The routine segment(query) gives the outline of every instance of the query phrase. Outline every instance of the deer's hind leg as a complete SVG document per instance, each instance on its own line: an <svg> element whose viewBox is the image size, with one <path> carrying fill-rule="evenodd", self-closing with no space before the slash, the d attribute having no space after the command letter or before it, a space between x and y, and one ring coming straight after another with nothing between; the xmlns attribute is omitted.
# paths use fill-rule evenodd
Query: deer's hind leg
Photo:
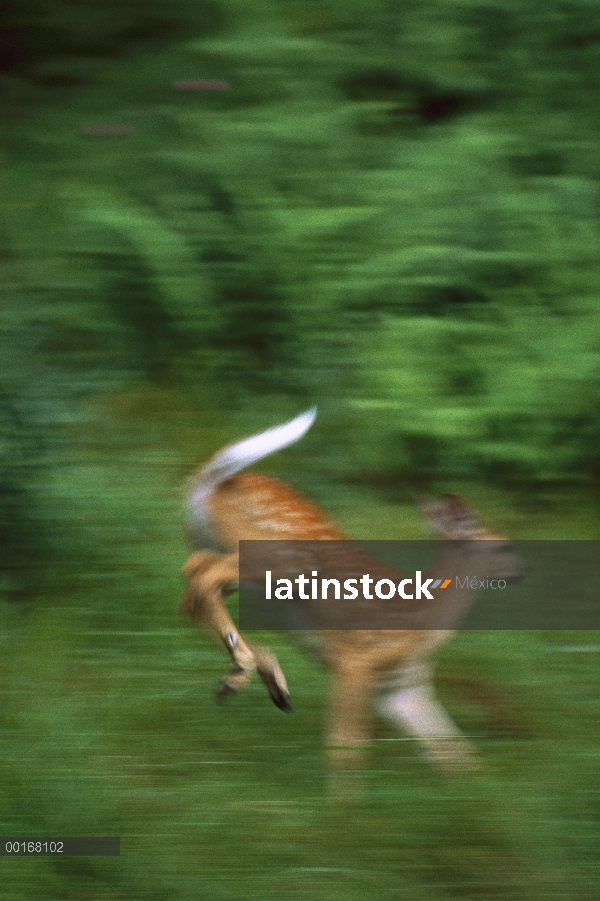
<svg viewBox="0 0 600 901"><path fill-rule="evenodd" d="M191 555L182 569L182 574L190 580L180 607L181 612L191 615L223 642L232 660L232 669L220 686L217 695L220 700L247 687L256 669L266 685L273 701L280 709L289 710L289 694L286 681L275 655L268 649L260 645L245 642L230 616L223 599L227 586L237 583L239 571L239 559L237 554L224 555L211 551L200 551Z"/></svg>

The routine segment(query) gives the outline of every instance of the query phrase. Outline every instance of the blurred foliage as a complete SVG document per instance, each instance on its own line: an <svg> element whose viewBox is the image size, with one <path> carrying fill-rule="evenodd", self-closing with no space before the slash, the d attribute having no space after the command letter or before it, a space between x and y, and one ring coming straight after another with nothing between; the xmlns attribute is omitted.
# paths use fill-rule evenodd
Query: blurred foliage
<svg viewBox="0 0 600 901"><path fill-rule="evenodd" d="M13 329L22 329L69 417L85 416L73 400L143 379L193 392L200 383L211 385L214 414L231 423L236 407L296 410L301 403L319 402L333 436L321 463L333 474L385 486L420 479L469 478L517 488L598 480L600 366L598 324L597 36L600 14L593 4L557 5L553 14L534 3L493 5L418 4L261 2L252 6L230 2L9 4L4 22L3 107L4 286ZM226 82L227 90L177 90L175 83L196 80ZM341 425L370 442L335 440ZM24 355L15 370L30 370Z"/></svg>
<svg viewBox="0 0 600 901"><path fill-rule="evenodd" d="M566 3L387 0L107 0L103 2L6 0L0 19L0 566L2 659L0 830L120 833L131 853L115 861L12 861L0 899L248 897L378 898L593 898L598 845L595 759L597 655L559 656L542 636L463 636L446 655L441 684L471 730L485 737L492 775L450 788L420 767L408 745L381 745L373 772L373 805L344 818L323 809L320 743L323 676L284 648L300 713L292 726L267 706L257 686L224 721L213 713L208 682L222 673L223 659L174 623L178 568L187 550L180 536L179 487L193 466L226 442L319 404L320 418L301 444L264 463L326 503L358 538L421 537L418 517L403 503L410 488L463 491L496 527L515 537L596 538L600 467L599 149L600 7L589 0ZM499 730L485 718L498 699L499 683L524 701ZM473 665L475 688L461 674Z"/></svg>

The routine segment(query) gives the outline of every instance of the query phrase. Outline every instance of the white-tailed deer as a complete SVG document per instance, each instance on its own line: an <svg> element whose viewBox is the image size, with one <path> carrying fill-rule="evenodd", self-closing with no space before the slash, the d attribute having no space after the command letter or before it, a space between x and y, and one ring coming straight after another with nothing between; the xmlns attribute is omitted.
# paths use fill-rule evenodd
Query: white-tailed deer
<svg viewBox="0 0 600 901"><path fill-rule="evenodd" d="M243 469L271 453L298 440L312 425L317 411L311 410L289 422L220 450L199 472L192 483L188 503L192 535L203 549L191 555L182 570L189 583L180 608L218 636L231 656L233 668L219 690L220 697L243 689L257 669L278 708L289 709L289 694L285 678L273 652L241 637L224 604L223 595L236 586L239 572L238 541L245 540L345 541L348 536L318 506L279 480L255 474L239 474ZM332 675L327 743L334 769L354 768L362 762L362 751L370 737L370 702L377 694L377 710L396 727L418 740L427 757L442 768L461 768L473 762L473 748L436 699L433 689L431 659L433 652L451 636L457 614L470 605L475 592L455 584L448 588L432 613L435 628L411 630L329 630L318 633L319 655ZM473 578L513 581L525 575L522 562L512 553L507 541L480 526L457 497L449 497L445 502L427 501L420 504L434 530L445 539L441 556L432 570L443 578L456 570L457 561ZM441 628L446 607L450 611L449 628Z"/></svg>

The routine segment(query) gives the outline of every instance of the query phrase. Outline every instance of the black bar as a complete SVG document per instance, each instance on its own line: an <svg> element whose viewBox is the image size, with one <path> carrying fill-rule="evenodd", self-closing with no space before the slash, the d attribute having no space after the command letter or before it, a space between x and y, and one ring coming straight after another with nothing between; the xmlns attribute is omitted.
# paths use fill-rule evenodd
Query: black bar
<svg viewBox="0 0 600 901"><path fill-rule="evenodd" d="M120 838L108 837L8 837L0 837L0 856L14 857L33 856L120 856Z"/></svg>
<svg viewBox="0 0 600 901"><path fill-rule="evenodd" d="M600 629L600 540L517 540L509 544L502 539L447 541L404 540L390 541L283 541L239 541L239 628L300 631L353 630L596 630Z"/></svg>

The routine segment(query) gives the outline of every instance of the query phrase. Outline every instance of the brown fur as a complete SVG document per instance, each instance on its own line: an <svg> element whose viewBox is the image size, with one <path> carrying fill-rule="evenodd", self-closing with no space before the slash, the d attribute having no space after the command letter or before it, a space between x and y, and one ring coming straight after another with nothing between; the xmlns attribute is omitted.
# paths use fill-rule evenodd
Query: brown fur
<svg viewBox="0 0 600 901"><path fill-rule="evenodd" d="M240 474L214 487L203 503L203 520L226 553L204 550L192 554L181 571L189 582L180 609L214 633L226 646L234 666L220 689L220 697L243 689L257 669L268 688L274 702L283 709L290 707L286 680L272 651L246 641L239 633L223 602L224 593L238 580L238 541L243 540L342 540L348 538L341 528L318 506L281 481L254 474ZM334 772L363 764L363 750L370 738L370 699L385 678L408 679L409 689L398 689L394 696L401 711L396 715L419 741L431 761L447 769L471 765L474 750L433 697L429 661L434 650L454 633L449 629L423 630L396 630L322 631L323 660L332 675L327 743ZM429 519L448 541L436 568L443 577L451 570L453 555L465 538L477 538L473 559L486 577L505 579L520 575L521 566L500 537L480 527L458 498L442 502L427 501L422 506ZM463 603L458 590L451 586L444 595L444 603ZM410 691L416 688L421 692L412 710ZM442 734L434 735L437 723Z"/></svg>

